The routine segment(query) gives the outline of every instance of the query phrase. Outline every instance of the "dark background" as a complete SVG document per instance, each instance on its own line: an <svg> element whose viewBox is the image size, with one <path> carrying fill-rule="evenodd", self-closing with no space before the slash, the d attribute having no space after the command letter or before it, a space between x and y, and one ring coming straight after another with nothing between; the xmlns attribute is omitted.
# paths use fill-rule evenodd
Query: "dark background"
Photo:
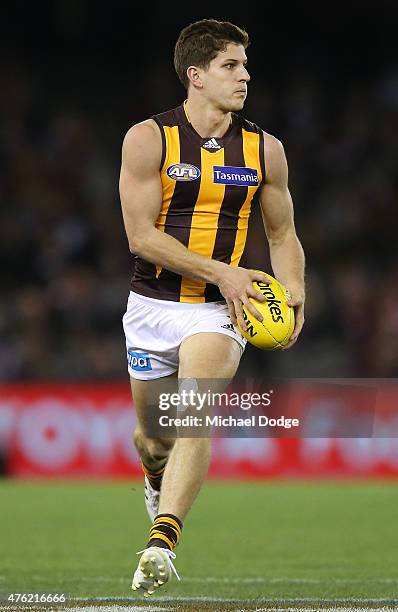
<svg viewBox="0 0 398 612"><path fill-rule="evenodd" d="M302 4L243 3L233 10L226 3L191 5L184 3L96 3L60 0L49 3L16 3L3 10L0 28L0 247L1 277L0 324L0 381L123 379L127 378L121 318L125 310L132 264L122 222L118 189L121 142L127 129L134 123L181 103L185 94L173 70L173 46L181 28L198 19L212 17L233 22L248 30L252 43L247 52L252 80L244 115L283 141L290 167L290 187L295 205L297 230L307 256L307 321L299 342L290 351L269 354L249 347L241 363L242 372L301 377L334 376L397 377L398 371L397 140L398 117L397 10L394 2L377 2L368 8L361 2ZM255 205L244 264L270 271L267 245L258 211Z"/></svg>

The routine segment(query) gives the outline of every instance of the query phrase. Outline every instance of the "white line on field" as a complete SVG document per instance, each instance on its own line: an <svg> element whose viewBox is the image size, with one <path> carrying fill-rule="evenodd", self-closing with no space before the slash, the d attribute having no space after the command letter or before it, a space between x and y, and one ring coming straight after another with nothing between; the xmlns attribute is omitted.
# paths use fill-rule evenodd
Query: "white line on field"
<svg viewBox="0 0 398 612"><path fill-rule="evenodd" d="M130 605L121 607L120 605L106 606L87 606L72 608L65 608L64 612L142 612L144 608L148 612L172 612L177 610L179 608L159 607L148 605L143 608L142 606L130 606ZM319 608L307 607L303 608L297 607L292 608L283 608L284 612L319 612ZM343 607L329 607L324 612L357 612L361 608ZM391 612L394 608L382 606L384 607L372 608L366 608L366 612ZM281 608L262 608L256 607L255 612L281 612ZM251 612L255 609L253 607L247 608L238 607L235 612ZM58 612L63 612L62 609Z"/></svg>
<svg viewBox="0 0 398 612"><path fill-rule="evenodd" d="M246 577L198 576L182 576L181 577L184 582L189 583L241 584L276 584L280 583L295 584L353 584L360 584L364 582L376 584L398 584L398 577L372 578L365 577L361 578L337 578L332 577L316 578L282 577L266 577L262 576ZM78 581L106 583L125 583L131 581L131 576L118 577L102 576L54 576L50 579L60 582ZM48 581L48 576L33 575L29 578L35 581ZM6 578L0 575L1 580Z"/></svg>
<svg viewBox="0 0 398 612"><path fill-rule="evenodd" d="M182 577L183 580L187 582L231 583L235 584L246 583L250 584L255 583L267 583L271 584L280 583L324 584L326 582L330 583L349 584L354 584L361 583L365 581L368 582L384 584L398 584L398 578L377 578L373 579L363 578L364 579L357 578L353 579L324 577L320 579L304 578L278 577L241 577L243 578L235 577Z"/></svg>
<svg viewBox="0 0 398 612"><path fill-rule="evenodd" d="M265 608L256 605L260 600L235 600L227 598L195 597L165 597L156 599L156 603L173 603L178 607L164 607L152 606L148 599L139 598L135 601L142 603L145 602L145 609L149 612L176 612L179 608L179 604L186 603L214 603L236 605L235 612L251 612L255 609L258 612L300 612L319 612L319 607L314 607L310 605L303 607L285 607L286 605L298 602L303 603L303 600L298 598L286 600L280 599L261 599L262 603L268 602L279 606L270 608L269 606ZM89 600L95 605L70 608L58 612L142 612L143 608L131 604L131 599L122 599L115 597L110 597L106 598L94 598ZM308 598L305 600L323 604L336 604L331 607L321 608L326 612L357 612L366 606L366 612L391 612L397 608L390 605L376 605L380 602L386 603L386 600L372 599L357 600L350 602L350 605L339 605L337 601L328 599L318 600ZM118 601L118 605L103 605L111 601ZM76 598L76 600L83 601L89 598ZM378 606L376 607L369 607L369 602ZM250 606L248 609L245 604Z"/></svg>
<svg viewBox="0 0 398 612"><path fill-rule="evenodd" d="M164 596L160 597L151 597L150 602L161 604L168 603L172 604L185 603L201 603L199 602L212 603L249 604L253 605L257 603L262 604L266 603L275 605L284 604L284 605L301 603L302 604L334 604L334 606L357 605L384 604L384 606L397 606L398 599L388 598L327 598L304 597L300 598L270 598L264 597L248 599L201 596ZM136 602L143 602L148 603L148 599L141 597L122 597L111 596L107 597L77 597L72 600L77 601L95 603L100 602L104 603L117 602L121 605ZM380 609L378 605L377 609Z"/></svg>

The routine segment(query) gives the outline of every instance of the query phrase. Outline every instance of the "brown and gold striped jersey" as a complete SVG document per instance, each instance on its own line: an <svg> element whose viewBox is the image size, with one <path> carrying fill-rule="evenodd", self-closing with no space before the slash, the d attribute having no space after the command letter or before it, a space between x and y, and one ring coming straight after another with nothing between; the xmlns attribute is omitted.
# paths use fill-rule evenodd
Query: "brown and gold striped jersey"
<svg viewBox="0 0 398 612"><path fill-rule="evenodd" d="M223 137L202 138L195 130L188 119L183 105L153 117L160 129L162 137L162 160L160 169L163 192L162 205L156 224L157 229L171 235L192 251L237 267L245 246L252 201L256 192L265 179L263 133L260 127L233 113L231 124ZM135 266L131 287L134 292L153 298L190 303L198 303L224 300L217 286L204 282L186 278L136 257Z"/></svg>

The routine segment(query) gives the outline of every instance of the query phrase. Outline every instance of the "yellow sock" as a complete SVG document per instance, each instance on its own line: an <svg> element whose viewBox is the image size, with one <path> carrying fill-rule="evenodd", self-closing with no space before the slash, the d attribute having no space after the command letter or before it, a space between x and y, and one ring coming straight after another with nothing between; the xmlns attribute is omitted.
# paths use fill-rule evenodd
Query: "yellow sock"
<svg viewBox="0 0 398 612"><path fill-rule="evenodd" d="M147 547L152 546L158 546L172 550L176 547L180 538L183 524L174 514L159 514L155 519L152 527L150 530L150 538Z"/></svg>
<svg viewBox="0 0 398 612"><path fill-rule="evenodd" d="M157 471L152 471L144 465L145 464L141 461L142 470L147 477L151 485L155 490L160 491L163 474L167 463L167 459L165 459L165 463L161 469Z"/></svg>

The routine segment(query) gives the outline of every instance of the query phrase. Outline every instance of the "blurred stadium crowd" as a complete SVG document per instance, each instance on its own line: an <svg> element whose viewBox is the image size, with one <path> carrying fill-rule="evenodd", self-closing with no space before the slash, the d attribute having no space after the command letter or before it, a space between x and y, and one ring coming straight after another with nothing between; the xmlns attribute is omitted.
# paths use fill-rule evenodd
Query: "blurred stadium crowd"
<svg viewBox="0 0 398 612"><path fill-rule="evenodd" d="M97 100L94 110L88 102L83 80L73 87L82 87L81 104L69 105L51 91L51 81L10 62L0 69L0 108L2 119L0 135L0 250L1 272L0 328L0 381L124 379L127 375L121 320L126 303L133 260L124 234L118 192L120 149L124 133L132 123L178 104L184 94L175 92L176 82L169 83L172 66L162 65L139 84L145 95L134 97L131 86L117 88L123 102L109 95L102 97L101 87L89 94ZM286 85L268 90L264 81L252 85L244 115L281 139L285 145L290 171L290 186L295 204L297 229L307 256L307 301L306 324L299 343L289 352L266 354L249 347L242 362L242 372L304 377L333 376L393 377L398 375L398 256L396 248L398 97L398 73L390 71L377 78L359 83L346 81L333 88L297 72L286 76ZM243 265L271 270L259 210L254 212Z"/></svg>

